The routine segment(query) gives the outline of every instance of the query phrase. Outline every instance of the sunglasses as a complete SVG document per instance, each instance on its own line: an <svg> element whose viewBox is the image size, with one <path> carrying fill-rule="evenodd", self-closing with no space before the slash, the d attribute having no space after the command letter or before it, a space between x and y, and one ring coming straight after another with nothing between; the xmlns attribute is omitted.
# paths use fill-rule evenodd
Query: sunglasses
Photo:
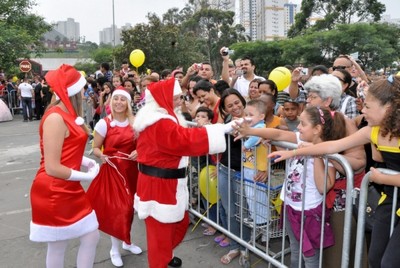
<svg viewBox="0 0 400 268"><path fill-rule="evenodd" d="M338 69L344 69L353 67L351 66L344 66L338 65L340 66L333 66L332 69L334 71Z"/></svg>

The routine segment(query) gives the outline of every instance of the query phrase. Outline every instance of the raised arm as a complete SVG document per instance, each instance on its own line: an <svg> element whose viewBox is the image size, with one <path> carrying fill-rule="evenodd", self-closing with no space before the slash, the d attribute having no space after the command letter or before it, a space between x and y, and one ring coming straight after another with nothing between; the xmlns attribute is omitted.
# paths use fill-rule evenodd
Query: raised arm
<svg viewBox="0 0 400 268"><path fill-rule="evenodd" d="M246 122L243 122L241 125L236 127L237 132L238 130L238 136L234 139L236 140L249 136L256 136L261 137L268 140L281 141L285 141L293 143L297 143L297 138L295 133L291 131L279 130L280 129L270 128L250 128Z"/></svg>
<svg viewBox="0 0 400 268"><path fill-rule="evenodd" d="M278 162L298 155L315 155L332 154L347 150L351 148L365 144L370 142L370 138L371 128L368 126L359 130L353 134L339 140L323 142L318 144L298 149L287 151L277 151L272 153L267 156L270 158L276 158L274 162Z"/></svg>

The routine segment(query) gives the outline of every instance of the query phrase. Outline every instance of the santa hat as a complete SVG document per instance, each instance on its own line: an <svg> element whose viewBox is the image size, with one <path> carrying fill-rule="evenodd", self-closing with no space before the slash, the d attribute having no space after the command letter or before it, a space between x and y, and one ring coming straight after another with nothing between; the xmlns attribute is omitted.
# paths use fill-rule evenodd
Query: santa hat
<svg viewBox="0 0 400 268"><path fill-rule="evenodd" d="M120 86L115 89L114 90L112 94L112 98L113 97L117 95L121 95L125 97L129 101L127 102L131 102L131 95L126 91L124 87Z"/></svg>
<svg viewBox="0 0 400 268"><path fill-rule="evenodd" d="M70 114L76 118L74 122L78 125L83 125L84 121L82 117L78 117L69 99L70 96L73 96L81 92L82 89L86 83L84 76L73 67L69 65L63 64L58 69L50 71L46 74L45 78L49 86L50 86L57 96L63 102L67 109Z"/></svg>
<svg viewBox="0 0 400 268"><path fill-rule="evenodd" d="M149 84L145 92L145 99L146 103L154 101L161 107L167 110L168 114L176 118L176 115L174 111L173 96L176 96L182 94L182 91L178 81L174 78L170 78L170 79L157 82Z"/></svg>

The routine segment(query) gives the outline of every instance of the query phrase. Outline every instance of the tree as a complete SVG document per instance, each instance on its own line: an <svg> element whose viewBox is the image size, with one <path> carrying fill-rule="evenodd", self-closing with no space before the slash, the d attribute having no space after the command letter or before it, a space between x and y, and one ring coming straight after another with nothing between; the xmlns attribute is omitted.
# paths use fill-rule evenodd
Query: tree
<svg viewBox="0 0 400 268"><path fill-rule="evenodd" d="M5 71L9 72L15 69L17 65L16 60L20 58L29 58L32 52L38 54L44 51L43 43L40 40L44 33L50 30L52 27L44 22L43 18L29 13L30 10L34 4L34 2L29 0L3 0L1 5L0 14L0 48L0 62Z"/></svg>
<svg viewBox="0 0 400 268"><path fill-rule="evenodd" d="M347 24L357 22L379 22L382 14L386 11L385 5L376 0L337 0L333 1L319 0L302 0L301 12L296 15L294 24L289 31L288 36L291 37L304 34L308 28L314 31L322 30L333 29L336 24ZM316 21L315 25L311 25L309 21L310 17L322 18Z"/></svg>

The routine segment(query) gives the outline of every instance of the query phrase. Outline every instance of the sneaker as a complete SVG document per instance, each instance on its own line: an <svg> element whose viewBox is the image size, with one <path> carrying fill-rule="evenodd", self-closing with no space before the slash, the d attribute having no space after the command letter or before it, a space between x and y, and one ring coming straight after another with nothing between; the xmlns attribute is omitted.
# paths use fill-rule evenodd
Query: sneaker
<svg viewBox="0 0 400 268"><path fill-rule="evenodd" d="M110 251L110 256L112 264L116 267L122 267L123 265L123 263L120 253L115 253L112 251Z"/></svg>
<svg viewBox="0 0 400 268"><path fill-rule="evenodd" d="M122 244L122 248L125 250L127 250L136 255L140 254L142 253L142 249L134 244L133 243L129 245L124 242Z"/></svg>

